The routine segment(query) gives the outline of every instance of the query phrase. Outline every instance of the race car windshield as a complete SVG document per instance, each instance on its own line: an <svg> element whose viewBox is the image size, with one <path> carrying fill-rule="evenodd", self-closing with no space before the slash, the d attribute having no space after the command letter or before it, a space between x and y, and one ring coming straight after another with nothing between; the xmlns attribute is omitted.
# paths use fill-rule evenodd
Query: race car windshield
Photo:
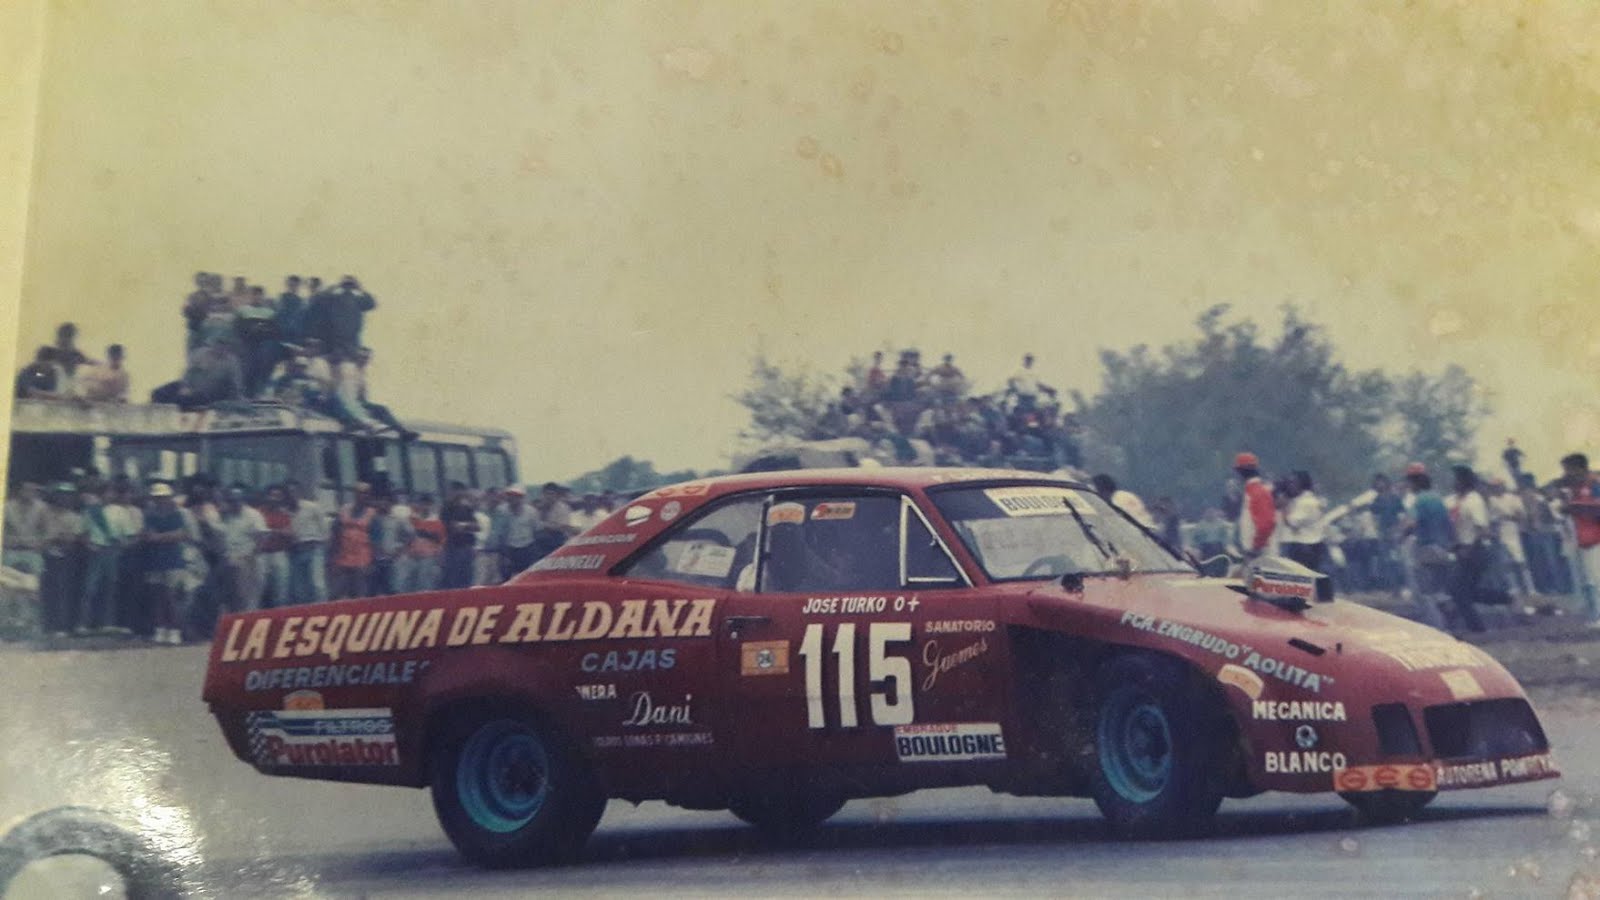
<svg viewBox="0 0 1600 900"><path fill-rule="evenodd" d="M1099 496L1089 491L1050 485L1025 485L997 487L945 489L932 493L934 503L991 579L998 581L1052 578L1067 574L1091 575L1120 573L1123 558L1134 572L1189 571L1185 563Z"/></svg>

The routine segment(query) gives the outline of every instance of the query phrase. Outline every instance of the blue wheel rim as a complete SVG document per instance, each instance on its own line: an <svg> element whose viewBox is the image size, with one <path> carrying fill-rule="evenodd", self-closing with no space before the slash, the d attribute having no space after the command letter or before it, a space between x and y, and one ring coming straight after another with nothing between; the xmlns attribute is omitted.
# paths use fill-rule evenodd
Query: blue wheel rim
<svg viewBox="0 0 1600 900"><path fill-rule="evenodd" d="M477 826L499 833L512 832L526 825L539 813L549 795L549 773L548 756L542 741L526 725L506 721L487 724L474 733L462 748L456 770L457 794L464 809Z"/></svg>
<svg viewBox="0 0 1600 900"><path fill-rule="evenodd" d="M1154 699L1144 692L1129 686L1114 690L1102 706L1097 728L1097 747L1102 771L1108 783L1117 794L1130 802L1143 803L1153 800L1166 788L1173 766L1171 729L1165 713Z"/></svg>

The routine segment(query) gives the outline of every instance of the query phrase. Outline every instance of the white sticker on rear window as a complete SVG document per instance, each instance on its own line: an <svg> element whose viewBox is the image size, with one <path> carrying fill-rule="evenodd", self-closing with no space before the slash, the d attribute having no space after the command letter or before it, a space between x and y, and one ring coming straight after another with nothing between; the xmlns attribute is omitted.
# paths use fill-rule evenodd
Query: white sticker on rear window
<svg viewBox="0 0 1600 900"><path fill-rule="evenodd" d="M1069 514L1066 504L1070 503L1081 515L1093 515L1095 511L1091 505L1080 498L1071 489L1037 486L988 488L983 492L1007 516L1015 517Z"/></svg>
<svg viewBox="0 0 1600 900"><path fill-rule="evenodd" d="M689 543L677 556L670 567L673 571L682 574L718 578L726 578L731 570L735 555L735 548L705 541L695 541Z"/></svg>

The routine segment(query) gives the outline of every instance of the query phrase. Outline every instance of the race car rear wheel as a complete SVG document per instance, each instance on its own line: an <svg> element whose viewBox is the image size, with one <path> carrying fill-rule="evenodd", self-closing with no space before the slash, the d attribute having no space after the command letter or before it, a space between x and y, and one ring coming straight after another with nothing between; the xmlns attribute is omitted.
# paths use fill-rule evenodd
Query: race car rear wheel
<svg viewBox="0 0 1600 900"><path fill-rule="evenodd" d="M1185 666L1173 660L1153 655L1137 654L1117 657L1099 669L1096 681L1095 767L1092 773L1092 793L1097 805L1115 832L1132 837L1164 837L1196 833L1208 826L1223 797L1228 730L1217 726L1224 720L1213 699L1195 681Z"/></svg>
<svg viewBox="0 0 1600 900"><path fill-rule="evenodd" d="M741 797L730 804L730 811L736 816L772 837L791 838L811 831L840 810L844 806L845 800L826 794L786 794Z"/></svg>
<svg viewBox="0 0 1600 900"><path fill-rule="evenodd" d="M585 762L559 733L535 719L495 715L462 717L446 724L436 738L431 757L431 783L434 806L444 831L464 857L478 864L497 868L558 862L574 856L598 823L605 802Z"/></svg>
<svg viewBox="0 0 1600 900"><path fill-rule="evenodd" d="M1436 792L1427 792L1384 790L1373 792L1341 792L1340 796L1355 809L1362 819L1373 824L1391 824L1411 819L1437 796Z"/></svg>

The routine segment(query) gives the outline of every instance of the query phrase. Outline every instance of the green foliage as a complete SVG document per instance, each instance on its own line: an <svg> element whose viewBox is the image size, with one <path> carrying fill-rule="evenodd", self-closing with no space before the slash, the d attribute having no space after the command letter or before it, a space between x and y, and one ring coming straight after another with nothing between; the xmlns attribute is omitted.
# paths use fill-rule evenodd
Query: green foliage
<svg viewBox="0 0 1600 900"><path fill-rule="evenodd" d="M826 412L834 393L831 384L806 372L787 374L763 355L758 355L753 361L749 384L733 398L750 411L751 419L750 429L742 433L742 437L764 443L784 439L811 439L818 423Z"/></svg>
<svg viewBox="0 0 1600 900"><path fill-rule="evenodd" d="M1101 351L1104 374L1101 392L1090 400L1079 395L1080 417L1092 437L1084 443L1087 468L1112 473L1130 488L1147 495L1171 495L1191 515L1219 500L1234 454L1247 448L1258 455L1270 476L1305 468L1316 479L1319 492L1337 498L1361 491L1375 471L1392 471L1409 458L1438 464L1446 457L1469 459L1473 433L1488 409L1477 385L1464 370L1453 366L1437 377L1417 372L1396 378L1377 370L1354 371L1343 365L1323 328L1304 319L1296 309L1285 308L1279 334L1267 339L1251 320L1227 321L1227 306L1215 306L1197 318L1198 337L1153 351L1142 344L1124 352Z"/></svg>

